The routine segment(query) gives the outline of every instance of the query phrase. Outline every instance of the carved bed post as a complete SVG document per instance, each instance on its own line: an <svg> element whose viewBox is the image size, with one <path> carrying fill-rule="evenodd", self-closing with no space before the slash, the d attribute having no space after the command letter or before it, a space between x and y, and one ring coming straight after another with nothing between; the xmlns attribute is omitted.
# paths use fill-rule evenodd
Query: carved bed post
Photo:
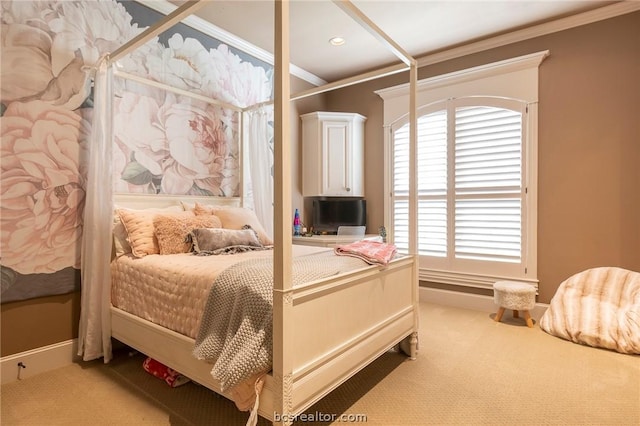
<svg viewBox="0 0 640 426"><path fill-rule="evenodd" d="M290 229L290 216L292 192L291 177L290 107L289 58L289 2L285 0L276 0L275 4L274 41L275 52L274 107L275 121L274 186L274 278L273 301L273 375L275 380L274 417L274 424L290 424L290 416L292 409L292 354L293 344L292 340L293 330L292 316L293 310L291 256L292 258L292 243Z"/></svg>

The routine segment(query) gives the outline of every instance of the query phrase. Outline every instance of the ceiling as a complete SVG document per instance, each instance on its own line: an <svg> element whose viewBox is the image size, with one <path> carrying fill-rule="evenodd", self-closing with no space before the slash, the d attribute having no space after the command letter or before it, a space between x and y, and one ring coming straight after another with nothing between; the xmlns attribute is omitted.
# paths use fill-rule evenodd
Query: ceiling
<svg viewBox="0 0 640 426"><path fill-rule="evenodd" d="M352 4L407 53L416 58L547 22L610 5L617 1L572 1L510 0L506 1L470 0L413 0L353 0ZM399 59L382 43L330 0L291 0L290 5L290 56L292 64L326 82L330 82L393 64L399 63ZM198 17L268 52L273 52L273 27L274 7L272 1L207 1L195 12ZM330 46L329 39L335 35L347 39L343 46ZM179 4L184 2L176 0L171 3Z"/></svg>

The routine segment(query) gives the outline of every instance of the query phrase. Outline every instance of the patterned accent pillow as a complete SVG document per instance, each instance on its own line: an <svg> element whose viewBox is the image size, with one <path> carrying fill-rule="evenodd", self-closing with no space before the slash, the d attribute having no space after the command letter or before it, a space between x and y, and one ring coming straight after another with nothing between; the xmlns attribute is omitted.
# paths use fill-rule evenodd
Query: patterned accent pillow
<svg viewBox="0 0 640 426"><path fill-rule="evenodd" d="M112 232L114 245L113 246L115 257L119 257L125 254L132 253L132 249L128 240L128 233L117 211L124 208L115 205L114 211L113 226ZM179 212L183 210L178 206L167 206L169 207L159 208L141 209L147 212L161 213L174 212ZM134 212L140 210L128 209L129 211Z"/></svg>
<svg viewBox="0 0 640 426"><path fill-rule="evenodd" d="M153 219L157 214L173 212L182 212L181 206L173 206L166 208L160 208L144 209L140 210L124 208L116 208L116 213L123 225L127 235L126 239L130 246L131 253L137 257L143 257L149 254L159 254L159 248L154 232ZM118 244L116 244L116 251L119 250ZM123 249L128 250L125 246Z"/></svg>
<svg viewBox="0 0 640 426"><path fill-rule="evenodd" d="M169 214L157 214L153 220L156 236L159 248L159 254L163 255L190 252L192 248L192 244L188 236L192 230L198 228L221 228L222 226L220 219L216 215L196 216L192 211L184 211L184 212Z"/></svg>
<svg viewBox="0 0 640 426"><path fill-rule="evenodd" d="M247 208L242 207L216 206L210 206L201 204L196 202L193 210L196 215L205 215L212 214L218 216L222 223L222 227L226 229L239 230L243 228L243 226L248 225L256 231L262 245L267 246L273 245L273 241L269 236L253 211Z"/></svg>
<svg viewBox="0 0 640 426"><path fill-rule="evenodd" d="M228 247L237 246L245 246L262 248L263 246L260 242L254 230L250 228L238 230L233 230L218 228L199 228L192 230L190 234L192 239L194 252L198 254L211 252Z"/></svg>

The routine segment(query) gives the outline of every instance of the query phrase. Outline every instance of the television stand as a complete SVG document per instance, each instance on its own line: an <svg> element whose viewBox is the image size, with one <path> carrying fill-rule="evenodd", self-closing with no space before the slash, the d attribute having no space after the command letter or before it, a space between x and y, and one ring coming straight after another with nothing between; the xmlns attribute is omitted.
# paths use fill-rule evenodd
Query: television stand
<svg viewBox="0 0 640 426"><path fill-rule="evenodd" d="M362 239L378 241L382 242L382 238L376 234L367 234L363 237L352 235L323 235L301 236L293 236L292 244L325 247L334 247L339 245L348 244Z"/></svg>

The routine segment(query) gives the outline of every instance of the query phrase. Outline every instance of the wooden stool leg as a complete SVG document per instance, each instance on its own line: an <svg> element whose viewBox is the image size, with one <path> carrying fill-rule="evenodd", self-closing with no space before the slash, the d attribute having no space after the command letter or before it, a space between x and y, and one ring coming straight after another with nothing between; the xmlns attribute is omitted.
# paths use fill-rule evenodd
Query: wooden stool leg
<svg viewBox="0 0 640 426"><path fill-rule="evenodd" d="M500 307L498 310L496 315L494 319L496 322L500 322L501 319L504 313L505 309L504 307Z"/></svg>
<svg viewBox="0 0 640 426"><path fill-rule="evenodd" d="M533 322L531 318L530 314L528 310L524 310L523 313L525 319L528 327L531 328L533 327Z"/></svg>
<svg viewBox="0 0 640 426"><path fill-rule="evenodd" d="M517 310L513 310L513 318L517 318L515 319L519 318L519 311Z"/></svg>

